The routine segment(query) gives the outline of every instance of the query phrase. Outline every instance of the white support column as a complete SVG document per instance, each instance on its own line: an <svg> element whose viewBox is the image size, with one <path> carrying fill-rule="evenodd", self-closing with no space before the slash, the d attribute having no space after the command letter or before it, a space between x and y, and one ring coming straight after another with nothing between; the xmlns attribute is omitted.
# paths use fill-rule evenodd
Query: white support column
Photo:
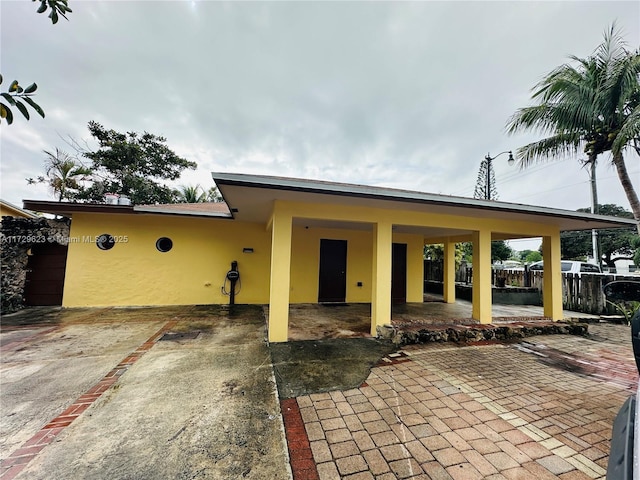
<svg viewBox="0 0 640 480"><path fill-rule="evenodd" d="M491 266L491 232L486 230L474 231L472 235L473 247L473 272L472 317L483 324L488 324L492 322L492 289Z"/></svg>
<svg viewBox="0 0 640 480"><path fill-rule="evenodd" d="M543 306L544 316L550 318L555 321L563 319L562 277L561 268L561 259L560 236L559 231L557 235L543 237L543 242L542 246L543 252Z"/></svg>
<svg viewBox="0 0 640 480"><path fill-rule="evenodd" d="M446 240L444 243L443 278L443 298L445 303L455 303L455 243Z"/></svg>
<svg viewBox="0 0 640 480"><path fill-rule="evenodd" d="M292 218L290 214L279 213L276 208L272 217L272 235L270 277L270 290L268 332L269 342L288 342L288 328L290 284L291 248L292 226Z"/></svg>
<svg viewBox="0 0 640 480"><path fill-rule="evenodd" d="M379 222L373 225L372 298L371 335L377 336L377 326L380 326L391 323L391 281L392 277L391 273L392 263L392 227L391 222Z"/></svg>

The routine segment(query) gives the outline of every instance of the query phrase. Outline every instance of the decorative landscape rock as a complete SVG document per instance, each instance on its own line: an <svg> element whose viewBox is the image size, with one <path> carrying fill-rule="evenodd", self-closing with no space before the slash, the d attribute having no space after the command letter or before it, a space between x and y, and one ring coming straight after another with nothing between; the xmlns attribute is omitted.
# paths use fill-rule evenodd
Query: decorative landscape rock
<svg viewBox="0 0 640 480"><path fill-rule="evenodd" d="M552 322L515 322L509 325L492 324L488 325L458 325L454 326L434 325L386 325L377 327L378 336L397 345L423 344L437 342L473 343L488 341L500 341L515 340L537 335L566 334L584 336L588 335L588 324L574 321Z"/></svg>

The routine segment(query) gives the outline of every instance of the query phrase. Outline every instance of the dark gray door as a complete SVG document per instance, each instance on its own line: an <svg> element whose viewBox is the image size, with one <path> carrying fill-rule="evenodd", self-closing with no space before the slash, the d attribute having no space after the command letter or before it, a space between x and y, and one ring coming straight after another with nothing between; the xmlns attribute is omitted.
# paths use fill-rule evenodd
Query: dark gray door
<svg viewBox="0 0 640 480"><path fill-rule="evenodd" d="M35 245L32 249L32 253L28 258L26 279L25 284L25 304L31 306L61 305L62 303L67 252L68 247L56 244L43 243Z"/></svg>
<svg viewBox="0 0 640 480"><path fill-rule="evenodd" d="M406 303L407 273L407 244L392 243L392 290L391 294L393 303Z"/></svg>
<svg viewBox="0 0 640 480"><path fill-rule="evenodd" d="M320 244L319 288L318 298L318 302L345 302L346 296L346 276L347 254L347 240L339 240L321 239Z"/></svg>

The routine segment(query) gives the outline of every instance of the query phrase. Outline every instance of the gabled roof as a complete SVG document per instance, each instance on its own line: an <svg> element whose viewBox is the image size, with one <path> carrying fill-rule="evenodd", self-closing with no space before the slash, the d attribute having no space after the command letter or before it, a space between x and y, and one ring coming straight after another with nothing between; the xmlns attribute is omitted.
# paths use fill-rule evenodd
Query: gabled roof
<svg viewBox="0 0 640 480"><path fill-rule="evenodd" d="M457 215L520 220L556 225L562 230L580 230L598 228L635 227L635 221L631 219L521 204L443 195L407 190L351 184L271 176L213 172L212 177L235 218L248 221L267 221L273 201L279 199L284 200L356 205Z"/></svg>

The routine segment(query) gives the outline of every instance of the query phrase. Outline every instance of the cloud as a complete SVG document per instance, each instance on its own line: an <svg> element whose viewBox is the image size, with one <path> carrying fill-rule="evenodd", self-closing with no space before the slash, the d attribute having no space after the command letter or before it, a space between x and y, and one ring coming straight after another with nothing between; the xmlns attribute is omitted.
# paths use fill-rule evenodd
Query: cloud
<svg viewBox="0 0 640 480"><path fill-rule="evenodd" d="M118 131L146 131L167 137L169 146L182 156L198 162L199 172L186 172L180 183L210 184L210 170L281 175L377 185L471 196L483 155L514 149L537 138L532 134L507 137L503 128L511 113L529 103L530 88L547 72L566 61L568 53L586 57L600 43L605 27L617 18L630 45L640 45L639 4L632 2L352 2L74 1L74 13L54 26L28 2L2 2L2 74L39 83L38 98L48 117L2 127L2 197L17 204L34 192L21 182L25 171L35 175L42 171L42 148L66 147L60 137L88 138L86 123L92 119ZM500 199L572 209L582 207L589 194L577 161L564 162L542 171L518 172L506 165L506 155L495 163ZM615 181L601 195L603 201L629 206Z"/></svg>

